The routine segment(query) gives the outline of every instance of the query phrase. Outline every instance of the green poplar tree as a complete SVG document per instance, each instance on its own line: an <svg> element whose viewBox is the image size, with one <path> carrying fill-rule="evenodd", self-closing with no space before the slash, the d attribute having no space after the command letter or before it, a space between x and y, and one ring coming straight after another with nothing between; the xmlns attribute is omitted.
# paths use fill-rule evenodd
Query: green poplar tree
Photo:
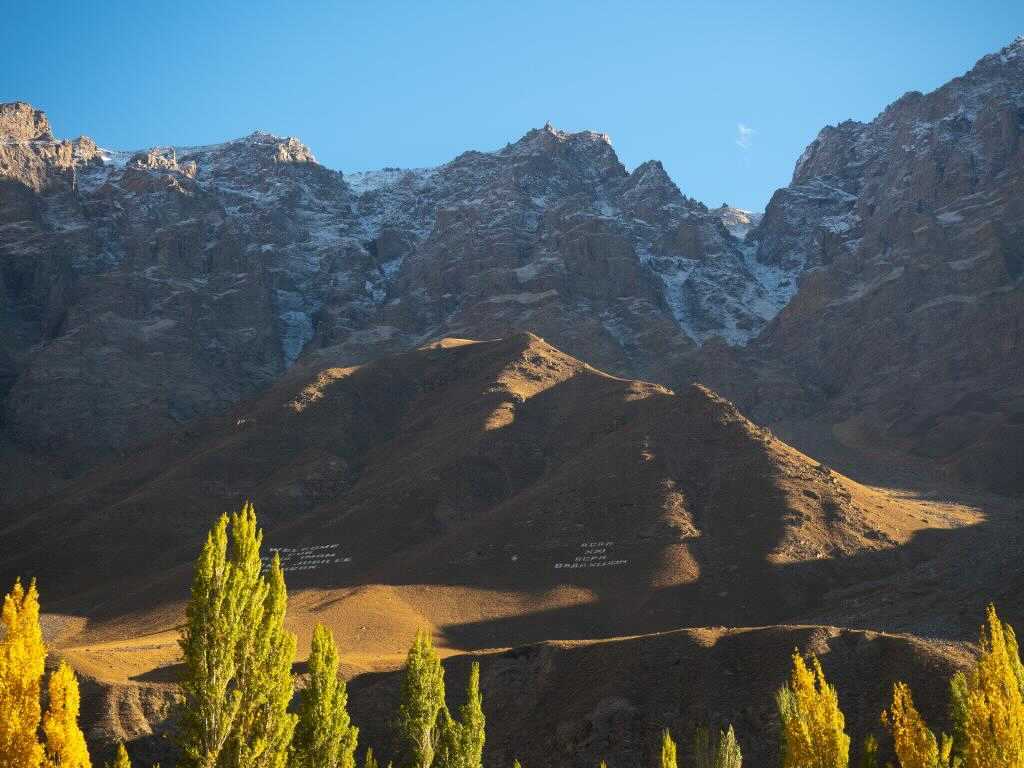
<svg viewBox="0 0 1024 768"><path fill-rule="evenodd" d="M478 662L472 662L469 681L467 688L467 700L460 710L460 715L462 735L461 743L464 768L482 768L482 758L485 741L485 730L486 720L482 708L483 704L479 684L479 676L480 670Z"/></svg>
<svg viewBox="0 0 1024 768"><path fill-rule="evenodd" d="M482 698L479 687L479 663L473 662L471 666L466 702L460 709L460 721L454 720L445 706L439 712L435 729L437 733L436 740L437 747L434 762L434 768L482 768L482 757L485 738L485 719L482 707Z"/></svg>
<svg viewBox="0 0 1024 768"><path fill-rule="evenodd" d="M433 765L439 738L443 735L437 727L439 715L444 707L444 671L429 634L421 629L408 653L401 690L401 699L398 712L398 725L401 739L407 752L412 768L429 768Z"/></svg>
<svg viewBox="0 0 1024 768"><path fill-rule="evenodd" d="M323 624L315 626L308 663L309 683L301 695L298 714L299 718L292 744L293 752L292 765L296 768L355 768L355 753L359 729L352 726L347 709L347 695L346 684L339 676L339 658L333 635ZM372 750L367 750L366 761L368 767L373 760Z"/></svg>
<svg viewBox="0 0 1024 768"><path fill-rule="evenodd" d="M286 712L292 693L291 667L296 639L283 626L287 600L283 574L277 557L265 578L259 554L262 540L252 505L247 503L240 512L222 516L209 534L196 565L191 595L180 640L185 670L179 686L184 697L179 739L185 768L280 768L284 765L296 718Z"/></svg>
<svg viewBox="0 0 1024 768"><path fill-rule="evenodd" d="M276 553L264 583L269 586L263 604L262 617L243 657L237 684L242 694L239 716L229 742L230 765L234 768L285 768L298 716L287 711L294 694L292 669L296 648L296 637L284 628L287 603L287 592L279 557ZM251 521L255 528L255 515Z"/></svg>

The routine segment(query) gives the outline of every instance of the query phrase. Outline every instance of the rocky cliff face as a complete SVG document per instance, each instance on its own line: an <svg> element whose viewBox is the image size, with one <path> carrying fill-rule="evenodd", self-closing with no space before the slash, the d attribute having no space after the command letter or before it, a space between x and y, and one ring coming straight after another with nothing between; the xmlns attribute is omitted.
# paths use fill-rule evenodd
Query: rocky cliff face
<svg viewBox="0 0 1024 768"><path fill-rule="evenodd" d="M19 450L64 457L73 469L157 436L181 421L215 412L267 385L305 351L327 347L343 362L356 362L444 335L496 337L524 327L547 335L598 364L666 380L714 332L744 342L781 307L794 284L784 271L755 263L752 250L723 225L723 215L683 196L656 161L627 173L603 134L568 134L547 126L496 152L468 152L440 168L345 175L321 167L301 141L259 133L217 146L155 149L134 153L101 150L92 140L57 141L40 113L20 104L5 107L1 161L5 183L0 204L4 342L0 357L5 432Z"/></svg>
<svg viewBox="0 0 1024 768"><path fill-rule="evenodd" d="M698 378L724 390L764 422L809 419L855 442L875 440L945 462L955 475L1014 490L1024 484L1022 356L1024 45L1020 40L932 94L908 94L867 124L849 122L825 129L798 161L792 184L776 193L762 219L727 207L711 209L683 195L656 160L627 171L602 133L565 133L548 125L495 152L467 152L438 168L344 174L321 167L299 140L260 133L215 146L159 148L136 153L103 150L90 139L56 140L43 114L22 103L0 106L0 449L11 455L4 484L8 496L31 492L14 484L31 456L59 457L60 470L68 474L263 389L305 353L349 364L444 336L495 337L527 329L608 370L674 384Z"/></svg>
<svg viewBox="0 0 1024 768"><path fill-rule="evenodd" d="M800 386L754 409L762 419L820 408L850 443L880 443L941 461L958 477L1009 491L1024 488L1024 207L1024 38L997 53L983 58L970 72L929 94L907 93L869 124L848 122L824 129L798 161L791 186L775 194L759 227L749 236L762 262L786 264L795 260L806 265L798 294L754 345L758 353Z"/></svg>

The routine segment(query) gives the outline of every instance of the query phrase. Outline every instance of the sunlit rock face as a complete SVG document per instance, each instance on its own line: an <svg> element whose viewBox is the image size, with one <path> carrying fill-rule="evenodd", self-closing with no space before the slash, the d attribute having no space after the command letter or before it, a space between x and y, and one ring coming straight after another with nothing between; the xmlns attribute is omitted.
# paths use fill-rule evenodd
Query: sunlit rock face
<svg viewBox="0 0 1024 768"><path fill-rule="evenodd" d="M260 132L218 145L115 152L84 137L71 141L54 139L45 115L21 103L0 105L0 442L32 455L65 457L66 475L262 390L305 355L351 364L446 336L491 338L528 330L609 371L676 385L698 378L725 392L763 422L812 417L944 462L956 476L1015 487L1024 459L1005 447L1022 444L1021 352L1024 255L1021 143L1024 46L1018 41L930 95L907 94L871 122L826 127L798 161L791 186L777 191L763 216L725 206L713 210L683 194L656 160L627 170L604 134L543 127L494 152L469 151L436 168L345 173L322 167L301 141Z"/></svg>

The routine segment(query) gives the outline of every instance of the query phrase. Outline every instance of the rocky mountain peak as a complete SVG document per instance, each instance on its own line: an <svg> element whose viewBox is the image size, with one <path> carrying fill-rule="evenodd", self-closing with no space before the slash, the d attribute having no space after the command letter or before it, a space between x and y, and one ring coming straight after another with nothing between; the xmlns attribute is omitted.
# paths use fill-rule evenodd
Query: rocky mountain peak
<svg viewBox="0 0 1024 768"><path fill-rule="evenodd" d="M45 113L24 102L18 101L0 104L0 139L7 141L52 141L54 137L47 117Z"/></svg>
<svg viewBox="0 0 1024 768"><path fill-rule="evenodd" d="M512 156L547 155L560 155L579 154L600 157L618 164L618 159L613 149L608 134L592 131L569 132L558 129L548 122L542 128L529 130L522 138L506 147L501 153Z"/></svg>

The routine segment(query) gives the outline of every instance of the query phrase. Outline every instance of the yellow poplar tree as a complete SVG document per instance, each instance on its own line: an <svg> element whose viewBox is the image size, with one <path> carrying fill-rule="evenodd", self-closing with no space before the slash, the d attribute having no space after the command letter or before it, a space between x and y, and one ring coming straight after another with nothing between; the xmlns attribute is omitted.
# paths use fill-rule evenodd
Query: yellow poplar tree
<svg viewBox="0 0 1024 768"><path fill-rule="evenodd" d="M49 681L49 707L43 718L43 730L46 740L46 765L50 768L92 768L84 736L78 724L80 697L78 683L73 671L66 661L62 661L57 669L51 675Z"/></svg>
<svg viewBox="0 0 1024 768"><path fill-rule="evenodd" d="M4 628L0 640L0 768L39 768L45 754L37 736L41 716L40 697L41 683L44 671L46 652L39 620L39 601L35 581L31 582L27 591L18 579L10 593L5 596L0 620Z"/></svg>
<svg viewBox="0 0 1024 768"><path fill-rule="evenodd" d="M123 743L119 743L112 768L131 768L131 762L125 747ZM111 768L109 763L107 768ZM158 766L154 766L154 768L158 768Z"/></svg>
<svg viewBox="0 0 1024 768"><path fill-rule="evenodd" d="M662 735L661 760L661 768L677 768L677 746L671 736L669 729L665 728Z"/></svg>
<svg viewBox="0 0 1024 768"><path fill-rule="evenodd" d="M988 606L985 624L980 633L980 656L974 668L968 674L955 677L952 686L952 710L955 721L956 749L966 768L1021 768L1024 764L1024 680L1016 637L1013 629L999 620L994 606Z"/></svg>
<svg viewBox="0 0 1024 768"><path fill-rule="evenodd" d="M952 740L944 734L940 742L926 725L914 704L909 686L901 682L894 683L892 704L889 710L882 713L882 721L890 729L893 739L893 746L901 768L946 768L951 763Z"/></svg>
<svg viewBox="0 0 1024 768"><path fill-rule="evenodd" d="M847 768L850 740L845 731L845 720L839 706L836 689L826 681L819 659L812 657L812 664L809 668L799 653L794 651L791 680L778 691L776 697L782 728L783 768Z"/></svg>

